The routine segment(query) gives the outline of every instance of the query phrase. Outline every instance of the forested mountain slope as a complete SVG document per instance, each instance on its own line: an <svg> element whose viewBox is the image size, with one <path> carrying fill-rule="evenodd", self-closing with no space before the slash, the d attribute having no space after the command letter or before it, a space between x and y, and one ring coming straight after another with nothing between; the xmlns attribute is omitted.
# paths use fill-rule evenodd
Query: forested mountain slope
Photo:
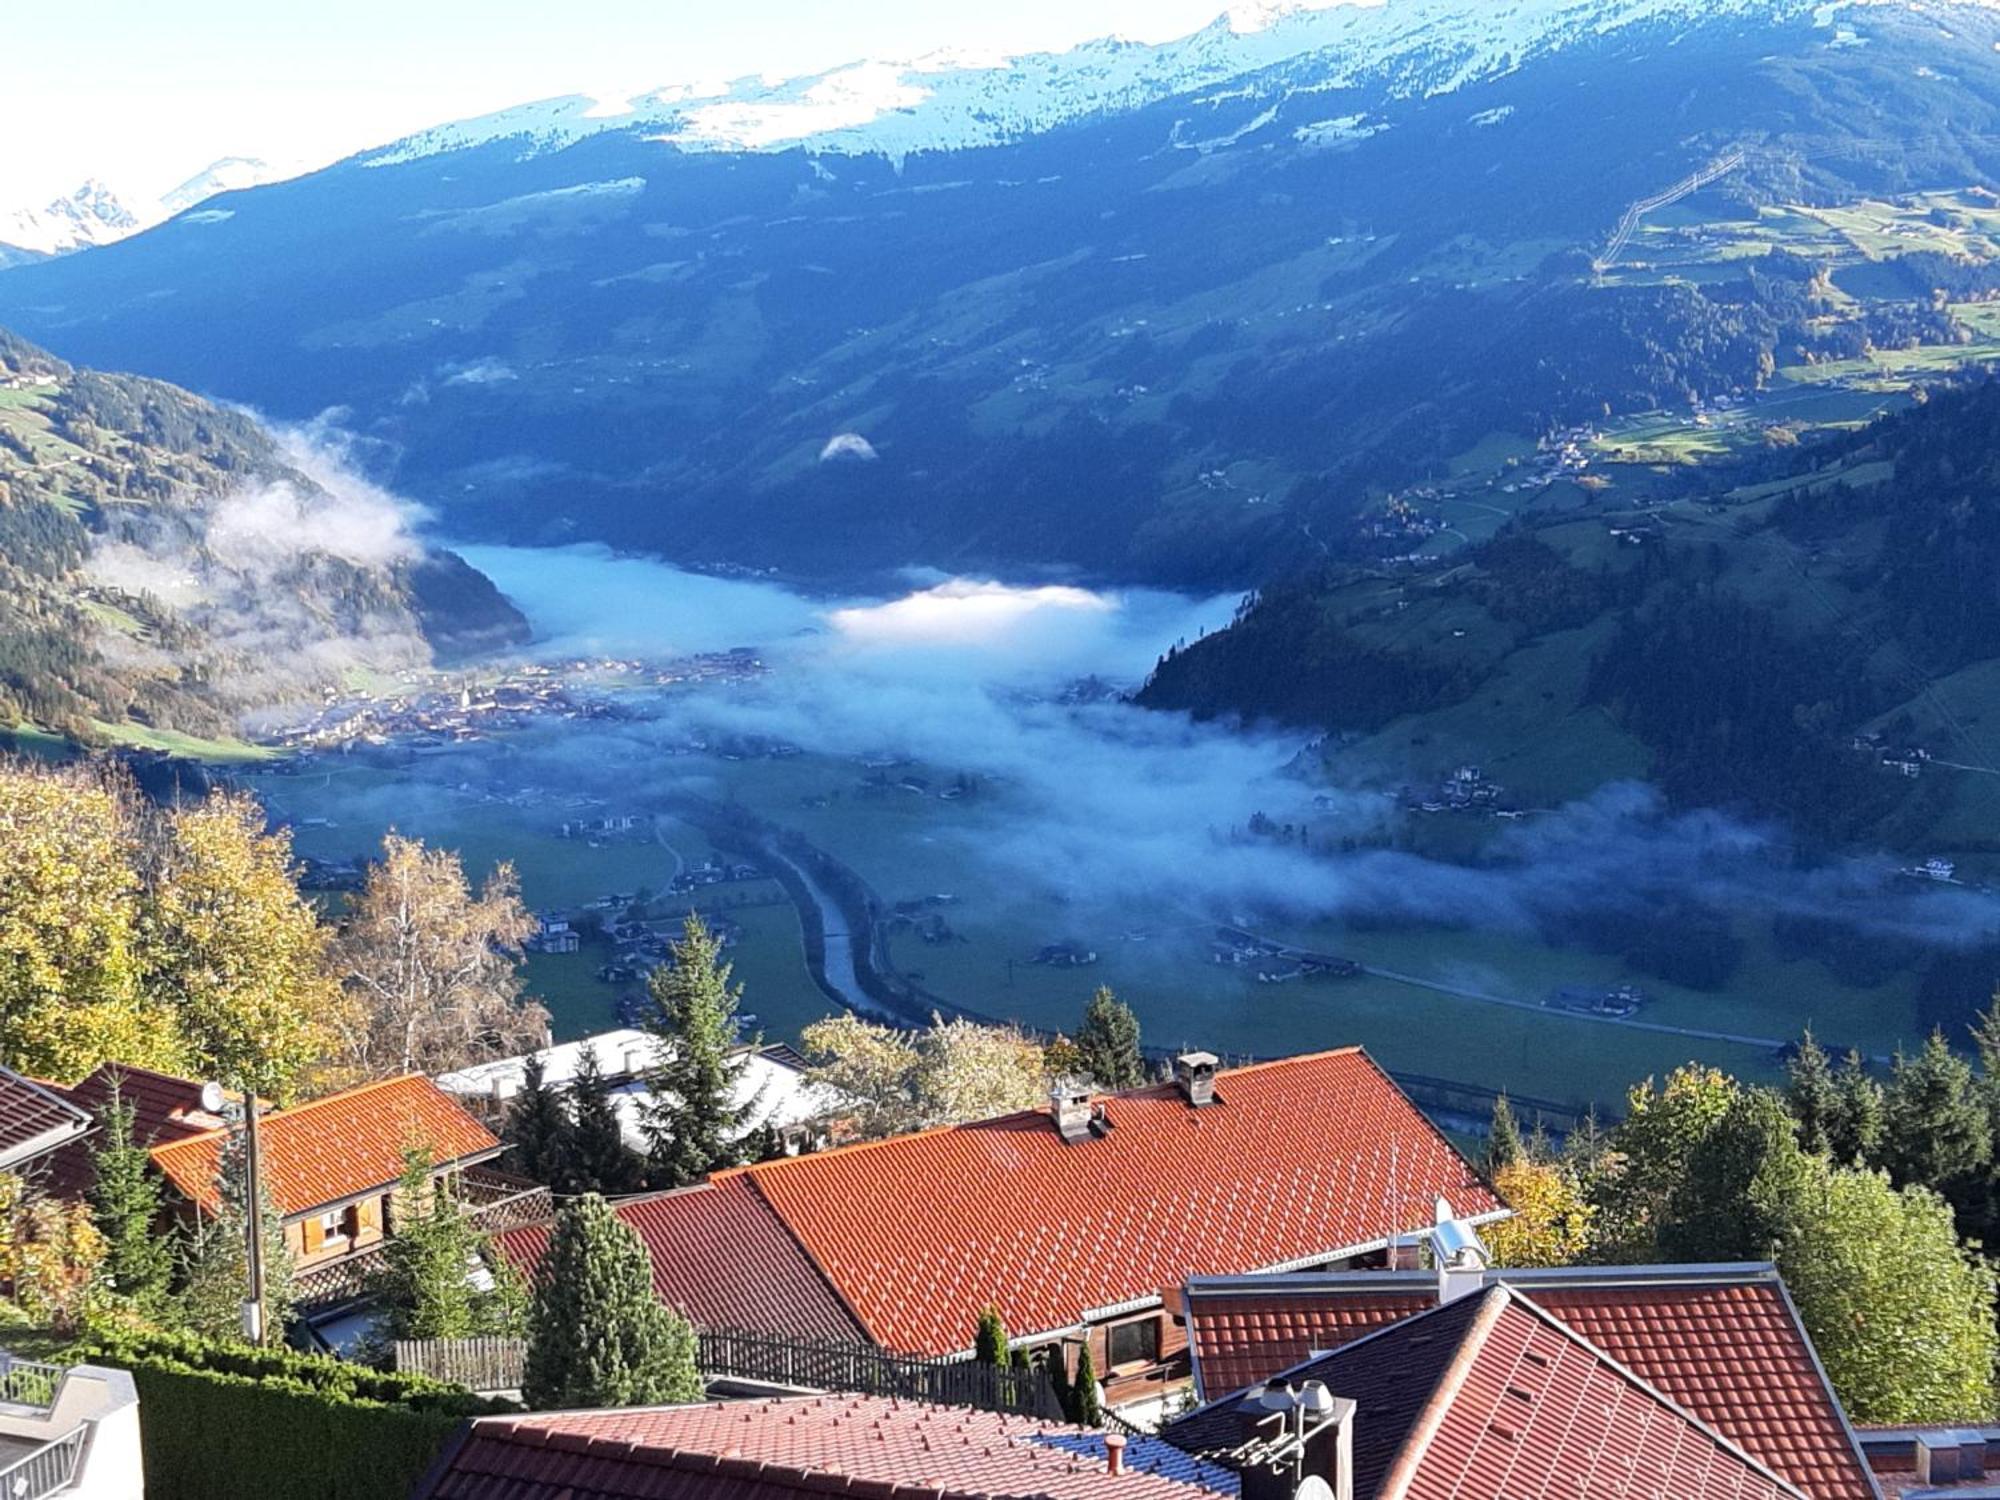
<svg viewBox="0 0 2000 1500"><path fill-rule="evenodd" d="M1392 0L1291 31L1201 33L1168 59L1108 46L981 77L904 78L919 99L858 130L758 147L709 127L723 106L665 102L609 123L568 102L443 130L293 182L233 194L117 246L0 273L0 316L75 358L144 370L296 420L335 406L392 461L386 477L442 512L454 532L544 542L594 538L678 557L836 576L907 564L1232 585L1255 583L1345 525L1372 492L1436 475L1499 431L1532 441L1552 426L1724 395L1788 393L1828 366L1890 348L1931 367L2000 350L2000 332L1975 305L2000 287L1985 186L2000 177L2000 10L1959 0L1930 3ZM1703 190L1638 218L1632 238L1611 244L1627 212L1707 166L1723 169ZM726 101L742 135L786 98Z"/></svg>
<svg viewBox="0 0 2000 1500"><path fill-rule="evenodd" d="M1818 842L1871 841L1928 853L2000 851L2000 382L1947 391L1847 435L1687 470L1628 464L1585 502L1523 512L1487 542L1434 563L1335 564L1298 573L1249 602L1234 627L1170 654L1140 697L1151 706L1275 720L1327 729L1329 763L1421 787L1470 762L1528 807L1577 796L1619 776L1649 776L1681 807L1725 807L1781 817Z"/></svg>
<svg viewBox="0 0 2000 1500"><path fill-rule="evenodd" d="M255 420L158 381L79 369L0 331L0 727L25 720L84 740L144 727L226 735L242 711L318 691L354 671L416 666L525 639L525 621L486 579L454 555L425 548L408 533L405 516L388 498L337 476L315 480Z"/></svg>

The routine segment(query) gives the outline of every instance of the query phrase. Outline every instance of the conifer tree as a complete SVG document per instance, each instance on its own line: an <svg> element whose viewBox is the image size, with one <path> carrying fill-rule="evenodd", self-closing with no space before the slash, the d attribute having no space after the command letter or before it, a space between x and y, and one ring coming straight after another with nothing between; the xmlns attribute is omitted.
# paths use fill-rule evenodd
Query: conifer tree
<svg viewBox="0 0 2000 1500"><path fill-rule="evenodd" d="M1103 1411L1089 1341L1085 1339L1081 1347L1075 1379L1070 1392L1069 1412L1071 1419L1076 1425L1095 1428L1103 1424Z"/></svg>
<svg viewBox="0 0 2000 1500"><path fill-rule="evenodd" d="M1916 1184L1941 1191L1988 1167L1993 1153L1991 1123L1969 1064L1953 1052L1940 1032L1934 1031L1915 1058L1898 1054L1886 1096L1880 1160L1898 1186Z"/></svg>
<svg viewBox="0 0 2000 1500"><path fill-rule="evenodd" d="M528 1316L528 1346L522 1391L529 1407L578 1408L681 1403L700 1399L704 1386L696 1366L696 1340L687 1322L655 1298L648 1252L635 1232L617 1219L603 1198L593 1192L564 1204L537 1274Z"/></svg>
<svg viewBox="0 0 2000 1500"><path fill-rule="evenodd" d="M523 1086L510 1104L502 1135L512 1149L511 1169L536 1181L555 1187L566 1178L571 1128L561 1097L547 1082L542 1054L534 1053L525 1058Z"/></svg>
<svg viewBox="0 0 2000 1500"><path fill-rule="evenodd" d="M977 1363L1004 1368L1009 1362L1009 1339L1002 1317L996 1307L989 1305L979 1314L975 1339L975 1359Z"/></svg>
<svg viewBox="0 0 2000 1500"><path fill-rule="evenodd" d="M427 1147L412 1145L403 1152L403 1170L392 1201L396 1234L385 1243L370 1290L385 1314L379 1326L382 1339L437 1339L513 1333L520 1310L510 1303L511 1280L495 1278L489 1291L472 1279L486 1262L488 1241L470 1220L451 1180L435 1177L432 1154Z"/></svg>
<svg viewBox="0 0 2000 1500"><path fill-rule="evenodd" d="M622 1123L593 1046L583 1047L570 1088L568 1129L559 1137L565 1169L557 1186L563 1192L597 1192L614 1195L636 1191L642 1185L643 1161L625 1142Z"/></svg>
<svg viewBox="0 0 2000 1500"><path fill-rule="evenodd" d="M1850 1050L1835 1075L1835 1108L1828 1127L1830 1153L1835 1161L1844 1165L1878 1165L1885 1122L1885 1101L1882 1087L1868 1075L1864 1059L1858 1051Z"/></svg>
<svg viewBox="0 0 2000 1500"><path fill-rule="evenodd" d="M242 1127L229 1132L221 1149L217 1180L220 1211L202 1217L185 1240L179 1309L182 1322L193 1331L218 1340L242 1340L241 1308L249 1294L247 1227L251 1216L247 1178L247 1145ZM280 1341L296 1300L293 1287L294 1263L278 1216L264 1191L257 1215L261 1230L265 1343Z"/></svg>
<svg viewBox="0 0 2000 1500"><path fill-rule="evenodd" d="M749 1057L739 1042L736 1014L743 990L731 982L731 966L722 959L722 945L695 913L688 914L681 937L671 945L671 961L655 970L649 979L650 1009L646 1024L661 1042L661 1059L649 1080L652 1094L645 1121L653 1186L679 1187L739 1161L746 1122L753 1117L758 1100L738 1100Z"/></svg>
<svg viewBox="0 0 2000 1500"><path fill-rule="evenodd" d="M103 1270L113 1292L141 1313L157 1313L165 1302L173 1269L173 1246L160 1225L161 1187L146 1149L133 1136L134 1109L124 1098L115 1074L107 1105L101 1116L104 1132L92 1150L93 1179L89 1192L92 1221L107 1244Z"/></svg>
<svg viewBox="0 0 2000 1500"><path fill-rule="evenodd" d="M1840 1107L1839 1093L1829 1059L1808 1028L1802 1035L1795 1055L1788 1064L1786 1101L1795 1121L1801 1148L1813 1154L1831 1154Z"/></svg>
<svg viewBox="0 0 2000 1500"><path fill-rule="evenodd" d="M1507 1096L1504 1092L1497 1095L1493 1105L1483 1165L1489 1179L1500 1170L1517 1164L1523 1159L1524 1149L1517 1122Z"/></svg>
<svg viewBox="0 0 2000 1500"><path fill-rule="evenodd" d="M1074 1042L1085 1071L1100 1087L1114 1090L1139 1086L1145 1082L1146 1074L1139 1021L1132 1010L1107 987L1099 987L1087 1005Z"/></svg>

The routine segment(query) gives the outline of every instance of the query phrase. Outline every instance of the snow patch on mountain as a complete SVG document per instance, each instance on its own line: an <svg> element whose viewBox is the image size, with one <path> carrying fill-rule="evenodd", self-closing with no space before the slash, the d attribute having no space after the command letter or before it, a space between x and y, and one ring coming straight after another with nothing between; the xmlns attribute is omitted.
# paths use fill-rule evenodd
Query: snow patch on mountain
<svg viewBox="0 0 2000 1500"><path fill-rule="evenodd" d="M817 153L908 155L998 144L1063 125L1310 63L1317 89L1378 85L1398 97L1436 95L1513 71L1532 57L1631 28L1654 26L1679 31L1726 19L1805 20L1828 27L1836 14L1880 0L1309 0L1261 0L1234 9L1190 36L1156 46L1106 38L1060 53L998 58L944 54L902 61L864 61L780 83L751 77L723 85L678 86L607 104L580 95L547 100L418 133L360 158L364 165L381 166L505 142L523 156L558 150L600 130L627 130L686 151L767 151L800 146Z"/></svg>

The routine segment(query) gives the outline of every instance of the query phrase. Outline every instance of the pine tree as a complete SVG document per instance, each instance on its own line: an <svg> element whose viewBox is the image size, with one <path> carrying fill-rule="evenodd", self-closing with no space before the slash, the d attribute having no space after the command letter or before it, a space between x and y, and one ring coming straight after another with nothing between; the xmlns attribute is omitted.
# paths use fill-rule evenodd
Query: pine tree
<svg viewBox="0 0 2000 1500"><path fill-rule="evenodd" d="M1002 1368L1009 1364L1009 1338L1002 1318L997 1308L990 1305L979 1314L975 1339L975 1362Z"/></svg>
<svg viewBox="0 0 2000 1500"><path fill-rule="evenodd" d="M1089 1342L1086 1337L1081 1347L1075 1379L1070 1391L1069 1414L1075 1425L1094 1428L1103 1424L1103 1411Z"/></svg>
<svg viewBox="0 0 2000 1500"><path fill-rule="evenodd" d="M731 966L721 959L721 944L695 913L688 914L681 937L672 944L671 961L654 971L648 982L652 1006L646 1025L660 1039L662 1059L649 1080L652 1095L645 1121L653 1186L679 1187L739 1161L746 1122L752 1118L759 1100L737 1101L749 1059L739 1043L735 1018L742 991L731 983Z"/></svg>
<svg viewBox="0 0 2000 1500"><path fill-rule="evenodd" d="M1808 1028L1802 1035L1795 1055L1787 1067L1786 1101L1795 1121L1801 1148L1813 1154L1830 1154L1840 1106L1839 1093L1829 1059Z"/></svg>
<svg viewBox="0 0 2000 1500"><path fill-rule="evenodd" d="M1102 1088L1114 1090L1139 1086L1145 1082L1146 1074L1139 1022L1134 1012L1107 987L1099 987L1088 1003L1074 1042L1086 1073Z"/></svg>
<svg viewBox="0 0 2000 1500"><path fill-rule="evenodd" d="M89 1194L92 1221L107 1243L103 1270L114 1292L141 1313L157 1313L165 1302L173 1269L173 1242L160 1231L161 1186L146 1149L133 1138L134 1109L124 1099L115 1074L107 1104L101 1115L104 1132L92 1151L93 1179Z"/></svg>
<svg viewBox="0 0 2000 1500"><path fill-rule="evenodd" d="M243 1336L240 1308L249 1295L247 1229L250 1219L245 1131L240 1127L230 1131L221 1148L217 1178L219 1212L201 1218L184 1242L181 1292L178 1301L181 1322L191 1330L217 1340L240 1341ZM264 1285L265 1343L278 1343L290 1318L295 1299L293 1285L294 1263L278 1216L264 1191L259 1207Z"/></svg>
<svg viewBox="0 0 2000 1500"><path fill-rule="evenodd" d="M1940 1191L1986 1168L1992 1159L1991 1123L1969 1064L1950 1049L1941 1032L1934 1032L1914 1059L1898 1053L1887 1093L1881 1154L1882 1163L1898 1186L1916 1184Z"/></svg>
<svg viewBox="0 0 2000 1500"><path fill-rule="evenodd" d="M560 1095L547 1082L542 1054L534 1053L525 1058L523 1086L510 1105L502 1135L512 1149L512 1169L536 1181L555 1187L566 1171L571 1129Z"/></svg>
<svg viewBox="0 0 2000 1500"><path fill-rule="evenodd" d="M392 1201L396 1234L385 1243L369 1290L385 1314L377 1328L383 1340L457 1338L512 1333L518 1309L509 1305L509 1283L495 1280L492 1291L475 1284L474 1275L487 1261L488 1241L469 1218L452 1182L435 1176L431 1151L414 1145L403 1152L403 1170Z"/></svg>
<svg viewBox="0 0 2000 1500"><path fill-rule="evenodd" d="M1517 1122L1505 1092L1495 1095L1484 1159L1485 1171L1489 1179L1497 1172L1520 1162L1525 1154Z"/></svg>
<svg viewBox="0 0 2000 1500"><path fill-rule="evenodd" d="M564 1204L537 1274L528 1316L528 1345L522 1394L533 1408L586 1408L681 1403L700 1399L704 1386L696 1366L696 1340L687 1322L655 1298L648 1252L635 1232L617 1219L600 1195L590 1193Z"/></svg>
<svg viewBox="0 0 2000 1500"><path fill-rule="evenodd" d="M614 1195L636 1191L642 1184L642 1160L624 1141L622 1122L605 1081L594 1046L582 1047L570 1089L568 1130L558 1139L563 1167L557 1187L561 1192L596 1192Z"/></svg>
<svg viewBox="0 0 2000 1500"><path fill-rule="evenodd" d="M1859 1052L1850 1050L1835 1075L1835 1108L1828 1127L1830 1153L1835 1161L1844 1165L1879 1165L1886 1108L1882 1087L1867 1073L1865 1061Z"/></svg>

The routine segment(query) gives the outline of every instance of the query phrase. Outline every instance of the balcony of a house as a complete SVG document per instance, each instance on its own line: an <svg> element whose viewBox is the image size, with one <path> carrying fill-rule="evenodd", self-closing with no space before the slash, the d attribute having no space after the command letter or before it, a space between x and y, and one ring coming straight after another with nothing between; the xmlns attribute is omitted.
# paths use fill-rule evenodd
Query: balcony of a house
<svg viewBox="0 0 2000 1500"><path fill-rule="evenodd" d="M545 1186L486 1167L472 1167L456 1174L456 1188L469 1220L481 1231L490 1234L551 1218L554 1211L550 1192ZM393 1203L388 1211L386 1236L336 1259L325 1261L300 1271L293 1283L297 1306L304 1312L322 1311L364 1297L370 1277L396 1231Z"/></svg>
<svg viewBox="0 0 2000 1500"><path fill-rule="evenodd" d="M125 1500L144 1493L138 1398L130 1372L83 1365L65 1367L15 1360L0 1350L0 1495L10 1500L36 1500L57 1495L69 1500Z"/></svg>
<svg viewBox="0 0 2000 1500"><path fill-rule="evenodd" d="M1136 1431L1155 1431L1164 1420L1178 1411L1192 1389L1192 1365L1185 1350L1161 1359L1114 1367L1103 1381L1103 1402L1109 1412Z"/></svg>

